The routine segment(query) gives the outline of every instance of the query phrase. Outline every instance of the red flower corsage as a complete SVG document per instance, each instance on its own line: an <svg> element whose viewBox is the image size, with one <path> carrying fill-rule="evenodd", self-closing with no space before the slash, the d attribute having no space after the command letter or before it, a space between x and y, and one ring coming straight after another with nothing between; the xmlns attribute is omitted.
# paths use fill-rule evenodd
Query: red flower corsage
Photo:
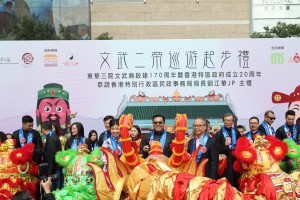
<svg viewBox="0 0 300 200"><path fill-rule="evenodd" d="M289 137L293 136L292 135L291 132L288 132L287 135Z"/></svg>
<svg viewBox="0 0 300 200"><path fill-rule="evenodd" d="M207 149L204 145L202 148L201 146L201 152L204 153L208 150Z"/></svg>
<svg viewBox="0 0 300 200"><path fill-rule="evenodd" d="M26 141L26 139L25 138L21 138L20 141L21 143L25 143Z"/></svg>
<svg viewBox="0 0 300 200"><path fill-rule="evenodd" d="M115 152L118 156L119 155L121 154L121 150L120 149L116 149Z"/></svg>

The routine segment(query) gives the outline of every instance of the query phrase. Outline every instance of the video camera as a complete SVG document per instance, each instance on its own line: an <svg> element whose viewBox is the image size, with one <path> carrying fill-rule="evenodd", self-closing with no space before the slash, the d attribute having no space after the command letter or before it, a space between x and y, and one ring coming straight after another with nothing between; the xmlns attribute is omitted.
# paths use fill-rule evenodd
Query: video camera
<svg viewBox="0 0 300 200"><path fill-rule="evenodd" d="M55 174L49 176L49 174L48 175L49 170L48 167L48 163L41 163L43 164L39 164L38 167L39 179L44 182L46 182L48 178L49 177L51 178L51 182L57 182L59 177L57 176L59 175Z"/></svg>

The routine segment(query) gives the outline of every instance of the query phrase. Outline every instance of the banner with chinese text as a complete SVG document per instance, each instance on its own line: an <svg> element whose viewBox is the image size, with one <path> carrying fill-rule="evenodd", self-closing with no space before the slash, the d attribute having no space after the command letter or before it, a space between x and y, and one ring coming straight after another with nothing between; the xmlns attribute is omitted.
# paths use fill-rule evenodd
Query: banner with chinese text
<svg viewBox="0 0 300 200"><path fill-rule="evenodd" d="M37 104L39 96L38 91L42 90L44 86L50 83L59 83L69 95L68 100L71 112L77 116L71 122L81 121L88 131L92 129L103 130L102 118L109 114L118 117L130 103L139 106L146 106L154 102L161 105L193 104L191 105L222 104L221 99L225 102L243 124L247 126L249 117L258 116L262 122L264 112L270 109L275 111L277 119L274 123L275 129L284 123L284 115L290 103L300 101L300 97L293 99L291 95L299 84L300 58L299 39L230 39L202 40L159 40L67 41L0 41L0 76L1 80L0 131L11 132L21 127L21 115L29 114L35 118L36 114L41 112ZM300 105L296 104L293 108L299 119ZM61 112L61 108L56 108L56 112ZM44 107L43 112L50 111ZM277 95L281 93L287 95Z"/></svg>

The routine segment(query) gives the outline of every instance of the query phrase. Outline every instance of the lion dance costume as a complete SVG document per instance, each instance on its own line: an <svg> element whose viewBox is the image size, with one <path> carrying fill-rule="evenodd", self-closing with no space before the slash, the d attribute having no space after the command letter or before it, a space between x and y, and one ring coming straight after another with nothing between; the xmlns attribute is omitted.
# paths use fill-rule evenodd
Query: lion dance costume
<svg viewBox="0 0 300 200"><path fill-rule="evenodd" d="M92 175L91 169L86 164L87 162L96 163L98 166L102 166L103 164L100 160L101 153L99 148L97 148L90 154L88 154L88 150L86 144L83 144L78 147L77 151L72 149L67 150L56 153L56 160L60 165L64 167L64 178L65 176L64 184L64 188L53 192L56 199L71 200L75 199L86 200L92 200L96 199L96 196L94 186L94 178Z"/></svg>
<svg viewBox="0 0 300 200"><path fill-rule="evenodd" d="M240 190L244 195L244 199L265 199L270 200L281 199L298 199L296 191L298 187L291 176L280 169L279 165L280 161L284 158L288 150L287 144L279 140L272 136L264 136L256 135L253 144L245 137L240 138L237 143L237 147L234 152L234 155L238 158L234 165L235 170L241 172L240 185Z"/></svg>
<svg viewBox="0 0 300 200"><path fill-rule="evenodd" d="M283 169L283 170L291 175L294 181L297 185L295 188L295 194L297 199L300 199L300 188L299 184L300 176L300 146L295 143L293 139L286 138L284 141L288 146L288 153L287 153L285 161L280 164L281 169Z"/></svg>
<svg viewBox="0 0 300 200"><path fill-rule="evenodd" d="M93 163L87 163L93 170L95 178L96 193L99 199L103 200L120 199L121 192L124 198L129 199L202 199L213 199L238 200L243 198L243 194L238 191L230 185L226 179L213 180L201 176L204 174L205 162L198 165L194 163L189 163L185 168L187 161L196 163L196 159L189 159L190 155L185 150L185 136L187 124L187 119L186 115L181 115L177 114L176 119L176 137L171 145L173 155L169 158L163 155L161 145L158 141L152 143L149 157L145 160L141 159L131 144L131 139L129 135L129 131L132 125L133 121L132 115L122 115L120 119L120 126L122 146L122 153L126 160L123 162L115 155L104 148L101 148L107 159L106 163L107 167L103 168Z"/></svg>
<svg viewBox="0 0 300 200"><path fill-rule="evenodd" d="M14 149L14 143L12 139L9 139L4 142L0 144L0 200L6 200L12 198L14 194L19 191L28 190L32 196L35 196L36 190L36 184L38 184L38 179L33 175L37 175L38 171L38 167L32 160L34 145L32 144L25 144L23 148Z"/></svg>

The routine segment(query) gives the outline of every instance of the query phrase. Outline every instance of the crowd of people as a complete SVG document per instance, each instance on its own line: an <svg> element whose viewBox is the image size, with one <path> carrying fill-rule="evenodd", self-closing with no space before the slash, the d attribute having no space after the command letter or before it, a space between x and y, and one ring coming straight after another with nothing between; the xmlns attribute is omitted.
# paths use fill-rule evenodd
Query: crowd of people
<svg viewBox="0 0 300 200"><path fill-rule="evenodd" d="M233 113L228 113L224 114L223 119L223 126L216 133L211 134L209 121L202 117L194 118L192 134L186 134L187 152L191 155L197 148L201 149L197 155L197 163L200 163L203 159L208 158L208 162L206 166L205 176L215 180L222 177L226 177L230 184L238 189L238 183L239 175L233 168L233 164L236 159L233 153L236 147L237 141L240 137L245 137L253 142L256 134L265 135L270 135L282 140L286 138L292 138L298 145L299 141L299 129L294 122L295 120L295 112L289 109L285 114L285 122L275 131L272 124L276 118L274 112L270 110L265 112L264 119L262 124L256 116L249 119L249 127L250 131L245 132L245 127L241 125L236 126L237 122ZM64 184L62 169L55 160L55 154L60 151L71 149L77 150L80 145L86 144L90 153L99 147L105 147L120 157L122 156L122 145L119 126L119 120L110 115L105 117L103 121L106 130L99 135L96 130L91 130L86 138L83 124L79 122L73 123L70 128L71 135L67 140L64 146L55 130L55 124L48 122L44 122L41 127L42 133L47 140L43 143L39 132L33 129L33 118L27 115L22 117L22 127L11 134L0 133L1 142L11 138L15 139L15 148L23 147L25 144L32 143L34 144L33 160L36 164L47 163L49 176L54 174L58 177L57 181L52 183L50 178L40 181L40 186L37 191L38 191L37 199L55 199L51 192L57 189L62 189ZM139 150L139 154L144 158L148 158L151 147L151 143L158 140L162 147L163 155L169 157L173 154L170 145L177 135L165 131L165 117L162 115L156 115L152 117L153 130L148 134L142 135L141 128L137 125L133 125L130 130L130 134L133 147ZM220 154L224 154L227 158L227 165L222 175L218 174L218 169ZM13 199L29 199L30 195L25 190L17 193Z"/></svg>

